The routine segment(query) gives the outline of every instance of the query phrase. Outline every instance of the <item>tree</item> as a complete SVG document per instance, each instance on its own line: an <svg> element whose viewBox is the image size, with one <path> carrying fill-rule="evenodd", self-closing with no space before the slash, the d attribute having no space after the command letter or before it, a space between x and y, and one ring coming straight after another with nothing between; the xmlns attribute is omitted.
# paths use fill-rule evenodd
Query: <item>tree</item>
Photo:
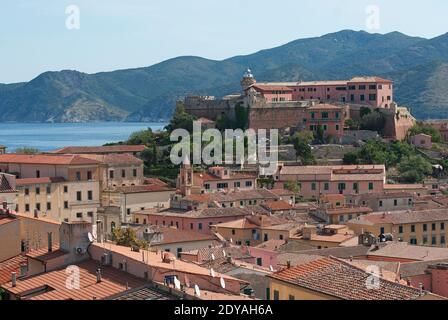
<svg viewBox="0 0 448 320"><path fill-rule="evenodd" d="M248 109L244 107L243 103L239 102L235 107L235 113L236 119L234 128L237 129L241 129L245 130L247 126L248 122Z"/></svg>
<svg viewBox="0 0 448 320"><path fill-rule="evenodd" d="M413 136L419 134L426 134L431 136L433 142L439 143L443 141L441 133L436 129L431 127L427 127L425 126L421 123L416 123L410 130L408 135Z"/></svg>
<svg viewBox="0 0 448 320"><path fill-rule="evenodd" d="M141 249L146 249L148 248L148 244L145 240L140 240L137 238L135 230L131 228L115 228L112 232L112 240L116 242L117 245L129 247L137 247Z"/></svg>
<svg viewBox="0 0 448 320"><path fill-rule="evenodd" d="M40 150L36 148L30 147L20 147L22 148L17 148L15 151L15 153L19 154L32 155L40 153Z"/></svg>
<svg viewBox="0 0 448 320"><path fill-rule="evenodd" d="M432 165L426 160L421 156L417 155L404 157L398 166L398 170L400 174L400 177L403 182L411 183L415 183L422 182L426 176L432 174Z"/></svg>
<svg viewBox="0 0 448 320"><path fill-rule="evenodd" d="M295 195L299 194L301 190L299 182L289 181L285 183L284 187L285 189L290 191L294 193Z"/></svg>
<svg viewBox="0 0 448 320"><path fill-rule="evenodd" d="M196 118L186 112L184 106L180 103L176 108L175 112L170 122L166 127L165 129L170 133L175 130L178 129L184 129L191 133L192 133L193 129L193 122Z"/></svg>
<svg viewBox="0 0 448 320"><path fill-rule="evenodd" d="M316 163L310 144L313 139L313 134L307 131L303 131L295 134L292 138L292 143L296 152L296 159L300 158L303 165L311 165Z"/></svg>
<svg viewBox="0 0 448 320"><path fill-rule="evenodd" d="M356 152L352 151L354 152L349 152L345 154L343 159L344 165L355 165L359 164L359 156L358 152Z"/></svg>
<svg viewBox="0 0 448 320"><path fill-rule="evenodd" d="M353 119L347 119L345 122L345 126L349 128L351 130L359 130L359 126L360 126L358 122Z"/></svg>
<svg viewBox="0 0 448 320"><path fill-rule="evenodd" d="M318 127L317 125L316 136L316 140L321 144L325 143L324 130L323 126L319 125Z"/></svg>
<svg viewBox="0 0 448 320"><path fill-rule="evenodd" d="M361 125L361 129L366 130L376 131L380 133L382 132L385 126L386 120L383 114L377 111L368 114L362 117L360 125Z"/></svg>
<svg viewBox="0 0 448 320"><path fill-rule="evenodd" d="M147 145L147 146L153 143L154 143L155 136L151 128L147 128L146 130L142 130L132 133L126 143L132 145Z"/></svg>

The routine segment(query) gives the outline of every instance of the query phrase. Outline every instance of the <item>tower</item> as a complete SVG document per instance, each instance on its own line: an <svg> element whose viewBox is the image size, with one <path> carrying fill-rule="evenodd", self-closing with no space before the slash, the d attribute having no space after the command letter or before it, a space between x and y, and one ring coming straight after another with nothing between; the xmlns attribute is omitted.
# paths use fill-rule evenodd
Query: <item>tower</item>
<svg viewBox="0 0 448 320"><path fill-rule="evenodd" d="M191 189L193 185L193 171L192 166L191 166L189 157L186 155L182 165L180 169L179 180L178 182L180 190L183 196L186 196L191 195Z"/></svg>
<svg viewBox="0 0 448 320"><path fill-rule="evenodd" d="M245 91L256 83L256 81L250 69L247 69L243 76L243 79L241 80L241 84L243 91Z"/></svg>

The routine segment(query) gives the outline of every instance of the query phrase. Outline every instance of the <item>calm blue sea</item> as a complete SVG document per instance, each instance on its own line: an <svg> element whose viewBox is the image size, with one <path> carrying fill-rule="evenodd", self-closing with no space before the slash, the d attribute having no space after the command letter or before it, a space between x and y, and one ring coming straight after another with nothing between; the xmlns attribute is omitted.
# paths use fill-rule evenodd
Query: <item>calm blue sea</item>
<svg viewBox="0 0 448 320"><path fill-rule="evenodd" d="M32 147L37 148L42 151L47 151L67 146L99 146L109 142L119 142L127 139L133 132L151 127L154 131L165 127L167 123L141 123L105 122L103 123L62 123L58 124L42 123L37 124L19 123L0 123L0 145L4 145L8 147L8 152L13 152L16 148L25 147Z"/></svg>

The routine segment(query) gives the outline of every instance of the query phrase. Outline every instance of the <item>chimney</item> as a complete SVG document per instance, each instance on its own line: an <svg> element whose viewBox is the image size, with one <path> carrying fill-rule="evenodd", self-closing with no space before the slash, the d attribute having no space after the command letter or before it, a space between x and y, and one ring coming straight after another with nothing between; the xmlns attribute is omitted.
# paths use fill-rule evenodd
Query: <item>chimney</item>
<svg viewBox="0 0 448 320"><path fill-rule="evenodd" d="M52 244L52 232L48 232L48 252L52 252L53 251Z"/></svg>
<svg viewBox="0 0 448 320"><path fill-rule="evenodd" d="M101 283L102 279L101 278L101 270L102 269L98 268L96 273L97 279L97 283Z"/></svg>
<svg viewBox="0 0 448 320"><path fill-rule="evenodd" d="M12 287L16 287L16 283L17 277L16 272L12 272L11 275L11 277Z"/></svg>
<svg viewBox="0 0 448 320"><path fill-rule="evenodd" d="M420 295L423 296L423 284L421 283L419 283Z"/></svg>
<svg viewBox="0 0 448 320"><path fill-rule="evenodd" d="M287 268L290 269L291 267L291 262L289 259L287 262Z"/></svg>

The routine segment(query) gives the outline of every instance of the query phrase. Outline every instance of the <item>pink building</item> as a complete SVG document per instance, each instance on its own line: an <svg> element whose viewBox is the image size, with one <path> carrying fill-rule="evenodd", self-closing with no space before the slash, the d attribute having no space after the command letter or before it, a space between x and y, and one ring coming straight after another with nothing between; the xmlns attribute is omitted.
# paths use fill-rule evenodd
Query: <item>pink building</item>
<svg viewBox="0 0 448 320"><path fill-rule="evenodd" d="M350 80L331 81L296 82L266 83L258 83L253 86L255 90L265 97L268 102L287 101L314 100L318 100L321 102L335 102L365 105L380 108L389 108L393 100L393 82L389 80L378 77L356 77Z"/></svg>
<svg viewBox="0 0 448 320"><path fill-rule="evenodd" d="M282 188L288 182L297 182L300 187L300 195L305 199L318 198L323 195L336 194L350 195L351 194L357 194L378 193L383 192L386 179L386 170L384 165L357 165L352 166L281 166L275 178L275 184L276 188Z"/></svg>
<svg viewBox="0 0 448 320"><path fill-rule="evenodd" d="M429 149L433 148L432 147L432 138L430 135L424 134L418 134L416 135L411 137L411 144L418 148Z"/></svg>
<svg viewBox="0 0 448 320"><path fill-rule="evenodd" d="M325 137L342 137L344 133L344 129L345 121L347 113L344 107L337 106L328 104L317 104L307 109L306 117L304 120L306 128L312 132L316 132L320 126L322 127Z"/></svg>

